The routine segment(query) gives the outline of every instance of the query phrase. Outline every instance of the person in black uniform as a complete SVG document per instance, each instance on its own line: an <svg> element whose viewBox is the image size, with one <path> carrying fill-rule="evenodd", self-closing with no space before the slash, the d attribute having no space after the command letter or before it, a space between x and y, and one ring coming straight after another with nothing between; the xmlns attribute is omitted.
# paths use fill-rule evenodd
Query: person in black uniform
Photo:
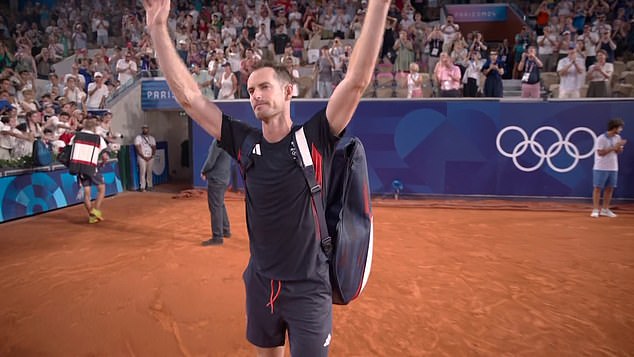
<svg viewBox="0 0 634 357"><path fill-rule="evenodd" d="M164 75L177 100L187 113L220 142L220 146L236 159L248 153L242 153L241 148L246 137L254 132L258 140L250 157L253 163L246 175L246 212L251 256L243 277L246 289L247 339L255 345L258 356L284 356L285 334L289 335L291 356L327 356L332 337L332 295L327 258L321 247L317 219L312 209L311 198L302 170L293 159L291 141L293 125L290 107L293 89L291 76L285 68L272 65L263 65L253 71L248 79L247 88L254 114L262 122L261 129L251 127L226 115L213 103L203 96L178 55L169 36L166 24L170 8L170 0L144 0L148 28ZM317 113L303 125L313 161L323 190L327 192L329 172L336 143L351 119L366 88L371 82L375 64L383 40L374 34L383 32L390 0L369 0L362 30L351 55L347 75L335 89L325 108Z"/></svg>
<svg viewBox="0 0 634 357"><path fill-rule="evenodd" d="M214 139L210 145L207 157L201 169L201 175L202 179L207 181L208 199L208 205L211 216L211 224L212 238L202 242L202 246L219 245L223 244L223 237L228 238L231 236L229 219L227 213L224 201L224 196L230 179L231 157L223 149L218 146L218 142Z"/></svg>

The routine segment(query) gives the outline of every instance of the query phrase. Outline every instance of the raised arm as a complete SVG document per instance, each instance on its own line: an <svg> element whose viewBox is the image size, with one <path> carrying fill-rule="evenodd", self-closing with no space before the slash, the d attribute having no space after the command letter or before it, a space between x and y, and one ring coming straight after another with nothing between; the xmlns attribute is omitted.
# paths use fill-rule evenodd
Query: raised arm
<svg viewBox="0 0 634 357"><path fill-rule="evenodd" d="M365 19L363 23L360 36L355 45L352 52L346 76L343 80L335 89L328 103L326 111L332 133L339 136L351 119L366 88L370 83L380 48L382 44L382 37L390 4L390 0L370 0Z"/></svg>
<svg viewBox="0 0 634 357"><path fill-rule="evenodd" d="M177 101L190 116L209 133L220 140L222 118L222 114L219 108L202 94L197 84L178 55L169 35L167 27L167 21L170 9L170 0L144 0L143 4L146 11L147 25L156 52L159 65Z"/></svg>

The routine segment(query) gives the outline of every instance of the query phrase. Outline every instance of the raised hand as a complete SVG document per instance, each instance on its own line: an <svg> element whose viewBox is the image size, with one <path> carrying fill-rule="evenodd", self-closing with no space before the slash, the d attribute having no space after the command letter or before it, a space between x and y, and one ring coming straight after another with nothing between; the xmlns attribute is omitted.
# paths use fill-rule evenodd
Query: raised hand
<svg viewBox="0 0 634 357"><path fill-rule="evenodd" d="M149 28L157 26L162 26L167 24L167 20L169 15L171 4L171 0L143 0L143 4L146 11L146 23Z"/></svg>

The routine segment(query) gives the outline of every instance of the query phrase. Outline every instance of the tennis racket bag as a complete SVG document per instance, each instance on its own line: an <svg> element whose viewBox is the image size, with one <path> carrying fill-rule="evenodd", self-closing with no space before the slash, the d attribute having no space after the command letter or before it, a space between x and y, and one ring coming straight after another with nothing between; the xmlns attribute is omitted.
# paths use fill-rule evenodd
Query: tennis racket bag
<svg viewBox="0 0 634 357"><path fill-rule="evenodd" d="M72 175L83 174L89 176L93 176L97 173L97 168L100 152L101 137L99 135L83 132L77 132L72 143L72 149L70 155L70 160L68 166L69 173L74 174Z"/></svg>
<svg viewBox="0 0 634 357"><path fill-rule="evenodd" d="M373 220L369 189L369 184L365 151L360 140L355 137L339 143L334 155L331 171L328 192L323 192L321 187L316 181L316 174L303 128L299 127L295 132L293 137L296 161L302 169L318 214L322 248L329 259L333 304L345 305L359 296L366 284L370 273L373 253ZM242 146L241 153L249 153L239 158L243 177L253 161L248 157L252 154L257 138L253 135L248 135Z"/></svg>

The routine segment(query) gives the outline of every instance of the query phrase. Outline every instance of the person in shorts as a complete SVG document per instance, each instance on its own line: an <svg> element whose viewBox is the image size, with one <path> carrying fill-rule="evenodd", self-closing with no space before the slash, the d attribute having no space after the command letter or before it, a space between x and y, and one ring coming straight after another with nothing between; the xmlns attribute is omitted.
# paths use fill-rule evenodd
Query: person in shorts
<svg viewBox="0 0 634 357"><path fill-rule="evenodd" d="M247 82L250 103L256 117L261 123L261 128L252 127L223 113L218 106L205 97L179 57L170 38L166 25L171 3L166 0L145 0L144 5L146 11L147 27L164 75L178 102L193 120L219 141L221 147L240 162L248 155L252 165L246 172L245 182L247 226L251 253L248 265L243 275L246 291L247 338L256 348L257 356L284 356L285 338L288 333L291 356L327 356L332 339L332 289L330 284L328 258L322 249L317 218L312 207L311 195L302 170L293 157L297 150L292 139L295 124L291 116L291 99L293 95L293 79L287 69L277 64L262 64L251 72ZM388 0L370 0L361 32L351 55L346 76L334 90L324 109L319 110L302 126L315 167L318 181L324 192L328 191L330 169L336 145L351 119L366 88L371 82L382 39L377 33L383 33L390 4ZM241 152L246 138L254 137L258 140L251 152Z"/></svg>
<svg viewBox="0 0 634 357"><path fill-rule="evenodd" d="M614 190L617 186L618 166L618 154L622 153L627 140L622 139L620 135L623 129L624 123L622 119L613 119L608 122L608 130L597 138L596 149L594 156L593 179L593 209L590 217L596 218L603 216L613 218L618 216L610 210L610 204ZM600 197L603 189L603 205L600 209Z"/></svg>
<svg viewBox="0 0 634 357"><path fill-rule="evenodd" d="M84 206L89 216L88 222L91 224L97 223L103 220L103 215L101 210L101 206L105 196L105 183L102 171L103 165L109 158L107 150L107 144L103 138L99 136L100 143L99 146L100 157L96 173L93 175L88 175L82 173L78 174L78 181L83 191ZM83 128L80 132L96 135L97 119L92 117L85 120ZM96 199L92 203L91 194L92 186L96 186L98 191Z"/></svg>

